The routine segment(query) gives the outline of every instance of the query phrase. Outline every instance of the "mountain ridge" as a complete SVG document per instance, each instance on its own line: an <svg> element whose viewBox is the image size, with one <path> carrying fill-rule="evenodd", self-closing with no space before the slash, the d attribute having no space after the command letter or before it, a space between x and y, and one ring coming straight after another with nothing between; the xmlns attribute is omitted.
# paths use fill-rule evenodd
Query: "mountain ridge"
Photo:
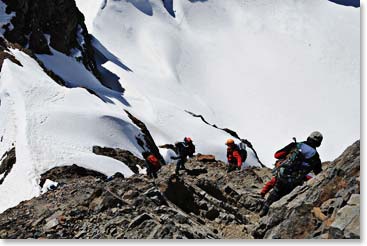
<svg viewBox="0 0 367 246"><path fill-rule="evenodd" d="M9 209L0 215L0 238L76 238L175 239L212 239L216 238L235 239L249 239L258 238L271 239L303 238L324 239L359 238L359 182L355 182L359 177L359 140L346 150L341 156L331 163L325 163L323 172L272 205L268 215L260 218L258 214L263 200L259 194L260 189L271 177L271 170L267 168L249 168L245 170L226 173L226 164L212 159L196 158L189 160L179 178L174 176L174 164L163 166L156 179L152 180L141 174L136 174L126 179L120 174L109 177L76 166L58 167L49 171L44 175L44 179L51 178L59 183L57 187L36 198L23 202L17 206ZM338 189L330 188L336 185Z"/></svg>

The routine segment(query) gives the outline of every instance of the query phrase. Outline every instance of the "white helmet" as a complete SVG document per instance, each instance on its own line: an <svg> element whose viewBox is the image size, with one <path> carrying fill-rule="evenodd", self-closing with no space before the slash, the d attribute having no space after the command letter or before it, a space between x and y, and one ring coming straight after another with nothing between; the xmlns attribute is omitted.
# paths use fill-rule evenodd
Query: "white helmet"
<svg viewBox="0 0 367 246"><path fill-rule="evenodd" d="M314 143L316 147L319 147L320 146L323 139L323 135L319 132L317 131L312 132L309 136L308 139L308 140Z"/></svg>

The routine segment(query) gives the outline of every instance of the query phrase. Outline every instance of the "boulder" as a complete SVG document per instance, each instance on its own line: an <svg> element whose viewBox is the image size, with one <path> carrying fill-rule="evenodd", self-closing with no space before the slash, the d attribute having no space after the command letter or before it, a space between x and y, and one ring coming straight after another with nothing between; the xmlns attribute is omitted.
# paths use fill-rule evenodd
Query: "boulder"
<svg viewBox="0 0 367 246"><path fill-rule="evenodd" d="M214 155L208 155L198 154L196 157L197 161L206 162L215 162L216 160Z"/></svg>
<svg viewBox="0 0 367 246"><path fill-rule="evenodd" d="M360 238L360 194L353 194L349 200L346 206L342 207L337 213L334 221L330 227L330 233L333 238Z"/></svg>

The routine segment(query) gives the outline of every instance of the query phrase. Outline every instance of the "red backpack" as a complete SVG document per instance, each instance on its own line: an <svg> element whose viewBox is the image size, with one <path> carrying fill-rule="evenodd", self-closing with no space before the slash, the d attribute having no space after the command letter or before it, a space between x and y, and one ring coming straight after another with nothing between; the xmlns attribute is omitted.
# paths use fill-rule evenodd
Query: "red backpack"
<svg viewBox="0 0 367 246"><path fill-rule="evenodd" d="M159 160L152 154L147 157L147 161L153 166L155 170L159 170L161 166Z"/></svg>

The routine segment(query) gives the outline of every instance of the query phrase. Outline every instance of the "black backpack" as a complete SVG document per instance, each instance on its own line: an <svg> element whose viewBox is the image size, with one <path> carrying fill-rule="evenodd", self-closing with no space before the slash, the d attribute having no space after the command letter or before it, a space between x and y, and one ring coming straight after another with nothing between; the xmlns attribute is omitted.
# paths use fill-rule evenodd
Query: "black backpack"
<svg viewBox="0 0 367 246"><path fill-rule="evenodd" d="M304 178L304 176L308 173L304 173L304 169L302 168L302 164L304 160L304 158L300 146L301 148L301 143L295 142L294 146L289 150L289 151L285 158L279 161L276 165L277 165L275 169L276 176L279 181L283 183L295 183L302 182Z"/></svg>
<svg viewBox="0 0 367 246"><path fill-rule="evenodd" d="M242 160L242 163L246 161L247 157L247 155L246 144L242 142L240 142L237 146L239 152Z"/></svg>
<svg viewBox="0 0 367 246"><path fill-rule="evenodd" d="M192 144L188 144L187 148L188 152L188 156L192 157L196 150L195 149L195 145L191 143Z"/></svg>
<svg viewBox="0 0 367 246"><path fill-rule="evenodd" d="M186 144L183 142L177 142L179 143L175 143L175 153L182 156L182 157L186 157L188 156L192 157L195 152L195 145L193 144Z"/></svg>

